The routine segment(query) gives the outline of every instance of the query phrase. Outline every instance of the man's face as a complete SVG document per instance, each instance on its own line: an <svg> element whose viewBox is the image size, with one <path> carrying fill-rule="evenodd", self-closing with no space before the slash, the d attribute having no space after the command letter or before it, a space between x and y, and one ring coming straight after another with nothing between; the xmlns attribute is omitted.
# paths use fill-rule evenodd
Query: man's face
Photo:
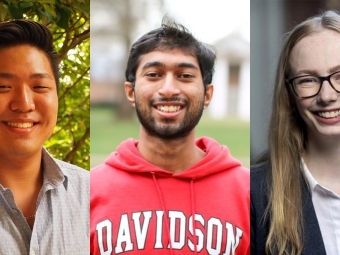
<svg viewBox="0 0 340 255"><path fill-rule="evenodd" d="M142 126L149 135L155 136L164 139L173 139L187 136L194 128L200 119L204 108L209 103L212 93L212 85L209 85L205 94L201 72L197 59L191 55L187 55L179 50L173 50L168 52L154 51L141 56L139 65L136 72L136 78L134 90L131 92L132 102L136 107L138 117ZM127 90L128 98L129 94Z"/></svg>
<svg viewBox="0 0 340 255"><path fill-rule="evenodd" d="M0 157L21 156L30 156L41 151L42 145L51 135L56 124L58 108L58 100L55 79L51 66L45 54L36 48L28 45L20 45L11 47L0 49L0 139Z"/></svg>

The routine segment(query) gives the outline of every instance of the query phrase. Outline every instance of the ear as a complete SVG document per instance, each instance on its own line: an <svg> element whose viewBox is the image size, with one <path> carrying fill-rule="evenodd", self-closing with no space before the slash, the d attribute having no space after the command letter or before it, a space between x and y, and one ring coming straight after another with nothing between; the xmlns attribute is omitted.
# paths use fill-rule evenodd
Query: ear
<svg viewBox="0 0 340 255"><path fill-rule="evenodd" d="M207 84L209 85L206 85L205 97L204 102L204 109L207 108L211 100L213 95L214 87L212 84Z"/></svg>
<svg viewBox="0 0 340 255"><path fill-rule="evenodd" d="M125 93L127 97L128 100L132 106L135 106L135 102L134 91L133 84L130 82L125 82L124 85L125 89Z"/></svg>

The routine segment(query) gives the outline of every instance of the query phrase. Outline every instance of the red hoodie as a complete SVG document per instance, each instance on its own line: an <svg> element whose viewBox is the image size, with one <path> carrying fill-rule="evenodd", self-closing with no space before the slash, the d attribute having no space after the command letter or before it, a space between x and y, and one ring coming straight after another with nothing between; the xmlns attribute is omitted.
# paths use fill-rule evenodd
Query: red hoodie
<svg viewBox="0 0 340 255"><path fill-rule="evenodd" d="M112 153L103 165L98 166L91 170L91 218L90 241L92 255L131 254L143 254L147 255L156 254L214 254L237 255L250 254L250 239L249 170L242 167L239 162L232 157L226 146L222 146L212 139L204 137L196 140L196 145L206 152L206 156L199 162L183 172L177 174L161 169L145 160L137 150L138 141L130 139L119 145L116 152Z"/></svg>

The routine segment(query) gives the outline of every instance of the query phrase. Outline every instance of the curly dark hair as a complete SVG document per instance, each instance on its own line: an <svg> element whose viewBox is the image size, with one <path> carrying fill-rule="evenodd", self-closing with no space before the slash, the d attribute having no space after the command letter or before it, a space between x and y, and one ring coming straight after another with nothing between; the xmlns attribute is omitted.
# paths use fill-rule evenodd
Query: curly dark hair
<svg viewBox="0 0 340 255"><path fill-rule="evenodd" d="M203 83L205 86L211 83L214 71L214 64L216 57L214 52L205 44L199 41L182 25L175 22L171 19L166 17L163 18L161 27L151 31L141 37L132 45L126 68L125 77L128 82L135 83L136 73L140 60L140 56L156 50L165 51L170 51L174 49L178 49L197 58L203 79Z"/></svg>

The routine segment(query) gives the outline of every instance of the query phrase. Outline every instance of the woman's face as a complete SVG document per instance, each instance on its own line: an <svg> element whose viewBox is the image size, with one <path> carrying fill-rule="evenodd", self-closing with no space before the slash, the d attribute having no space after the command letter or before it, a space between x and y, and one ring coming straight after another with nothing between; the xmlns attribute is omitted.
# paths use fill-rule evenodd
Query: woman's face
<svg viewBox="0 0 340 255"><path fill-rule="evenodd" d="M289 63L292 71L290 78L307 75L316 76L327 76L340 70L340 33L328 29L324 29L319 32L314 33L302 39L294 46L290 55L290 59ZM335 91L327 80L323 81L319 94L309 98L301 98L295 95L295 99L298 110L300 114L307 126L308 133L311 134L326 136L340 136L340 93ZM316 82L312 76L299 81L299 86L303 86L307 87L312 82ZM333 84L334 80L340 82L340 75L336 74L332 76Z"/></svg>

